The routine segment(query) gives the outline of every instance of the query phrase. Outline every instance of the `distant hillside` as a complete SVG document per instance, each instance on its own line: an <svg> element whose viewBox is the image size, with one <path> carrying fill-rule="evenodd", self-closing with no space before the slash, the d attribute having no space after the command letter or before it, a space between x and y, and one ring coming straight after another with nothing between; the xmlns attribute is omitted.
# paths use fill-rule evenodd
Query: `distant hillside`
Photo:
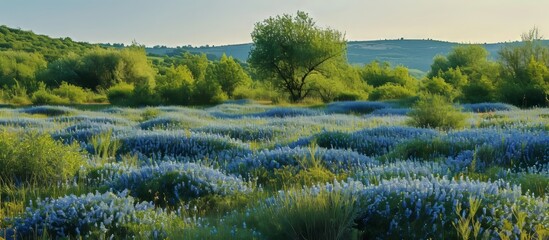
<svg viewBox="0 0 549 240"><path fill-rule="evenodd" d="M365 64L375 60L382 61L386 61L394 65L402 65L412 69L416 69L425 72L429 71L433 58L438 54L445 55L449 53L454 46L458 45L458 43L447 42L431 40L379 40L375 41L354 41L348 43L348 59L353 64ZM184 51L188 51L198 53L205 53L209 55L214 55L219 57L224 53L242 61L246 61L249 52L251 48L252 44L239 44L237 45L218 46L206 47L199 47L195 48L191 47L169 48L161 47L151 48L147 48L147 52L158 55L169 55L178 54ZM496 59L499 50L506 44L518 44L518 42L508 43L482 44L490 53L491 59ZM544 40L544 44L549 45L549 40Z"/></svg>
<svg viewBox="0 0 549 240"><path fill-rule="evenodd" d="M408 67L414 75L419 76L429 70L434 56L438 54L444 55L448 54L457 43L429 40L378 40L376 41L353 41L348 43L348 58L350 63L362 65L376 60L381 61L386 61L395 66L400 65ZM54 38L44 35L39 35L29 31L0 26L0 51L5 50L15 50L40 53L45 57L47 61L52 61L70 52L78 54L88 49L99 46L104 47L108 47L123 48L124 44L92 44L84 42L77 42L67 37L63 38ZM150 48L146 48L147 53L158 56L169 55L177 55L187 51L194 53L203 53L207 54L209 59L215 59L221 57L223 53L233 57L243 62L247 60L252 44L241 44L221 46L191 47L190 46L173 48L163 47L159 46ZM496 59L499 50L506 44L515 45L520 43L515 42L511 43L482 44L490 53L491 59ZM549 46L549 40L544 40L543 43Z"/></svg>
<svg viewBox="0 0 549 240"><path fill-rule="evenodd" d="M39 35L32 32L18 29L10 28L3 25L0 28L0 51L5 50L11 50L31 52L37 52L42 54L46 60L51 61L56 59L70 52L76 53L80 53L87 49L94 47L96 45L83 42L76 42L67 37L63 38L54 38L44 35Z"/></svg>

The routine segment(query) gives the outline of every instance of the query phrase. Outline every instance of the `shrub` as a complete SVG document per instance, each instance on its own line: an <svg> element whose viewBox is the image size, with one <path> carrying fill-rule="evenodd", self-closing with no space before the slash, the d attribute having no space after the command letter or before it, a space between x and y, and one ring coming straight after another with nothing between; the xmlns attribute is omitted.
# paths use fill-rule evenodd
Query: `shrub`
<svg viewBox="0 0 549 240"><path fill-rule="evenodd" d="M414 91L402 86L391 84L385 84L385 85L375 88L372 92L369 97L369 100L377 101L382 100L399 99L411 97L416 95Z"/></svg>
<svg viewBox="0 0 549 240"><path fill-rule="evenodd" d="M85 90L81 87L65 83L64 81L58 88L52 90L52 93L62 98L67 99L72 103L82 103L87 102L89 98L89 96L93 94Z"/></svg>
<svg viewBox="0 0 549 240"><path fill-rule="evenodd" d="M361 99L367 99L367 94L363 94L354 92L341 92L343 93L339 93L334 99L336 101L357 101Z"/></svg>
<svg viewBox="0 0 549 240"><path fill-rule="evenodd" d="M425 95L420 98L413 107L410 113L407 115L411 117L409 124L413 126L427 128L439 128L445 130L463 128L466 124L467 115L461 112L457 109L443 97L438 95Z"/></svg>
<svg viewBox="0 0 549 240"><path fill-rule="evenodd" d="M120 83L111 87L107 90L107 97L110 103L116 105L128 105L130 104L130 100L133 96L134 87L132 84L124 83Z"/></svg>
<svg viewBox="0 0 549 240"><path fill-rule="evenodd" d="M31 100L33 104L38 105L48 105L46 104L55 105L61 105L68 104L70 103L69 99L58 96L53 94L49 92L44 89L41 89L33 93Z"/></svg>
<svg viewBox="0 0 549 240"><path fill-rule="evenodd" d="M152 108L148 107L150 108L145 108L141 114L141 117L143 121L147 121L154 118L158 117L161 113L162 112L158 109L156 108Z"/></svg>
<svg viewBox="0 0 549 240"><path fill-rule="evenodd" d="M268 201L261 204L254 211L251 215L254 219L251 221L263 235L269 239L349 239L351 235L353 223L357 213L357 206L355 197L349 192L339 189L330 189L330 187L313 187L312 189L296 190L281 193Z"/></svg>
<svg viewBox="0 0 549 240"><path fill-rule="evenodd" d="M0 134L0 170L0 177L6 181L11 181L15 183L31 182L41 184L50 184L71 179L85 162L85 158L80 151L78 145L64 145L63 143L53 140L48 134L36 133L19 133L3 131Z"/></svg>

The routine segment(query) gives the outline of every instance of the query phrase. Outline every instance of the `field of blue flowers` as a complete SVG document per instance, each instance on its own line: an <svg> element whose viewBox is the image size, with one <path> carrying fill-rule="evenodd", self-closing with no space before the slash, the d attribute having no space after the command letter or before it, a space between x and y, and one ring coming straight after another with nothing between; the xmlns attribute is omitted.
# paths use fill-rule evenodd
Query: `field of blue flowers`
<svg viewBox="0 0 549 240"><path fill-rule="evenodd" d="M549 239L549 109L522 109L499 103L466 104L460 107L468 116L466 128L449 130L410 127L408 123L410 109L383 102L336 102L317 108L268 106L242 101L205 108L161 107L135 109L111 107L95 111L55 106L40 106L14 109L0 108L0 170L0 239L167 239L495 239Z"/></svg>

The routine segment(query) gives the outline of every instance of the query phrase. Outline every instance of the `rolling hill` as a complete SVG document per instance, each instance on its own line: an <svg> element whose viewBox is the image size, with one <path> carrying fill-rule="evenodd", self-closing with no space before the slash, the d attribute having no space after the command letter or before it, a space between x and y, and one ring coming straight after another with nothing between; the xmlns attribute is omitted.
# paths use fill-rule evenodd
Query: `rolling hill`
<svg viewBox="0 0 549 240"><path fill-rule="evenodd" d="M360 65L369 63L375 60L390 62L393 66L400 65L410 68L413 75L420 75L428 71L434 57L439 54L444 55L448 54L457 43L433 40L416 40L400 39L395 40L355 41L348 42L348 51L347 56L350 63ZM62 38L52 38L48 36L36 34L31 31L16 29L5 26L0 26L0 50L16 50L41 53L49 61L54 60L70 52L78 54L94 47L109 47L122 48L124 44L92 44L74 41L68 37ZM210 59L221 57L223 53L233 57L243 62L247 60L252 43L220 46L212 46L196 47L188 46L173 48L159 46L146 48L147 53L152 56L177 55L187 51L194 53L206 53ZM520 42L513 42L509 43L497 43L481 44L489 51L491 59L497 59L498 51L505 45L516 45ZM543 44L549 46L549 40L544 40Z"/></svg>
<svg viewBox="0 0 549 240"><path fill-rule="evenodd" d="M428 71L434 57L439 54L444 55L448 54L454 46L459 45L458 43L430 40L378 40L374 41L352 41L348 43L348 59L351 64L365 64L375 60L382 61L386 61L394 65L401 65L424 72ZM246 61L252 44L239 44L237 45L198 47L164 48L166 47L147 48L147 53L158 55L169 55L178 54L183 51L188 51L198 53L204 53L219 57L224 53L233 57L241 61ZM519 44L517 41L510 43L499 43L481 44L489 51L491 59L497 59L498 51L504 46L508 44ZM544 40L542 44L549 45L549 40Z"/></svg>

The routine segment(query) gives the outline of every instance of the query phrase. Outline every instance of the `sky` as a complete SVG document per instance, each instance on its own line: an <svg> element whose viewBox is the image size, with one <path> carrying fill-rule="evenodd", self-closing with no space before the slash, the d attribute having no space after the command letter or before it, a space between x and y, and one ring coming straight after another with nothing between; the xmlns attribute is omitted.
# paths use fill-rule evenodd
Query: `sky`
<svg viewBox="0 0 549 240"><path fill-rule="evenodd" d="M549 1L545 0L278 0L274 1L258 0L82 0L0 0L0 25L27 30L53 37L69 37L74 40L95 43L130 43L134 41L147 46L164 45L171 47L189 45L197 46L238 44L251 42L250 34L253 30L254 24L272 16L283 14L294 14L299 10L308 12L320 27L328 27L344 32L347 40L411 39L431 39L463 43L489 43L520 40L520 35L534 27L538 28L543 36L549 36Z"/></svg>

